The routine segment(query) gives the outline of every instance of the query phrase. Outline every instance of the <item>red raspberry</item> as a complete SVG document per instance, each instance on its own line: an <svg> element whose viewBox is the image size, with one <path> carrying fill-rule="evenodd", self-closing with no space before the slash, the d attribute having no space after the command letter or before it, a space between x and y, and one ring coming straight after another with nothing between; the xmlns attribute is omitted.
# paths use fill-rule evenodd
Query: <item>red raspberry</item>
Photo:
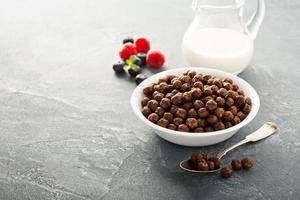
<svg viewBox="0 0 300 200"><path fill-rule="evenodd" d="M157 69L162 67L165 61L165 58L163 54L159 51L150 51L152 52L148 53L146 60L147 63L150 67L155 68Z"/></svg>
<svg viewBox="0 0 300 200"><path fill-rule="evenodd" d="M130 43L128 43L124 44L124 45L119 53L120 58L124 60L125 61L132 55L136 55L137 53L136 49L134 45Z"/></svg>
<svg viewBox="0 0 300 200"><path fill-rule="evenodd" d="M138 53L147 53L150 49L150 41L148 39L144 38L138 38L135 42L136 49Z"/></svg>

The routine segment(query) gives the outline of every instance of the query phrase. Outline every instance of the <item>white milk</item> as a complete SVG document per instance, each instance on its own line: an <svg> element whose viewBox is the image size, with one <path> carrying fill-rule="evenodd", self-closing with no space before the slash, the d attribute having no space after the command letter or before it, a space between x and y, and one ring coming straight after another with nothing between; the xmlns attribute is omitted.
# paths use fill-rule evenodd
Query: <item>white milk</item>
<svg viewBox="0 0 300 200"><path fill-rule="evenodd" d="M238 73L242 71L249 63L252 57L253 53L253 41L246 35L238 31L233 30L229 29L211 28L206 28L191 33L186 35L183 41L183 54L185 58L191 66L196 67L208 67L220 69L229 72L234 73Z"/></svg>

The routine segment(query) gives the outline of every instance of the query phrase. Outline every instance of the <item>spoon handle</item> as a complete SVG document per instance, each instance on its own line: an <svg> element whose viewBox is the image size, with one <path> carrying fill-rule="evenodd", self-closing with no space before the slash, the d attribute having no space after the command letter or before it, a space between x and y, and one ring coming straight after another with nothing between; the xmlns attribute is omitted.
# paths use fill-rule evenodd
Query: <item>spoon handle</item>
<svg viewBox="0 0 300 200"><path fill-rule="evenodd" d="M220 159L224 156L230 151L234 149L239 146L249 142L255 142L265 138L275 133L278 129L276 124L272 122L268 122L264 124L264 125L254 132L250 134L243 140L231 146L226 149L221 151L217 156Z"/></svg>

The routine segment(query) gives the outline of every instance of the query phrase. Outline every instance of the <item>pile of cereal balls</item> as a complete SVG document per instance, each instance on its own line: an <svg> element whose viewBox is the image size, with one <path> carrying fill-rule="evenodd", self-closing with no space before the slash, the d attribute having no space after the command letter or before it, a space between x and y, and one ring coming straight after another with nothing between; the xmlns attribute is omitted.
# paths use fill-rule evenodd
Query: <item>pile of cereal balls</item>
<svg viewBox="0 0 300 200"><path fill-rule="evenodd" d="M228 78L221 79L217 77L207 74L202 74L191 71L187 71L181 75L169 75L148 86L143 89L144 96L141 102L143 115L146 117L152 122L162 127L174 130L186 132L196 132L196 133L217 131L232 127L245 119L251 110L251 99L245 96L243 91L234 83L232 79Z"/></svg>
<svg viewBox="0 0 300 200"><path fill-rule="evenodd" d="M189 164L192 170L203 171L207 171L216 170L220 169L221 165L221 163L219 159L206 153L194 152L191 156L189 160ZM231 168L229 167L223 167L220 171L221 176L225 178L228 178L232 176L233 172L233 170L237 171L238 170L245 169L247 170L253 167L253 163L251 159L247 157L241 160L236 159L232 160L231 164Z"/></svg>

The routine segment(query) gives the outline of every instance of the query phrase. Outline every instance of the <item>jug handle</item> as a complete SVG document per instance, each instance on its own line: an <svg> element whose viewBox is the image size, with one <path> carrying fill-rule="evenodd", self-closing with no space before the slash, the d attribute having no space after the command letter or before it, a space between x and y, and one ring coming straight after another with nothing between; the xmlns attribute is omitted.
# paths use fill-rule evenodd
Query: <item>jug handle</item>
<svg viewBox="0 0 300 200"><path fill-rule="evenodd" d="M261 24L262 24L263 19L265 14L265 1L263 0L257 0L257 8L256 10L249 20L246 24L247 28L249 31L251 38L254 40L256 37Z"/></svg>

